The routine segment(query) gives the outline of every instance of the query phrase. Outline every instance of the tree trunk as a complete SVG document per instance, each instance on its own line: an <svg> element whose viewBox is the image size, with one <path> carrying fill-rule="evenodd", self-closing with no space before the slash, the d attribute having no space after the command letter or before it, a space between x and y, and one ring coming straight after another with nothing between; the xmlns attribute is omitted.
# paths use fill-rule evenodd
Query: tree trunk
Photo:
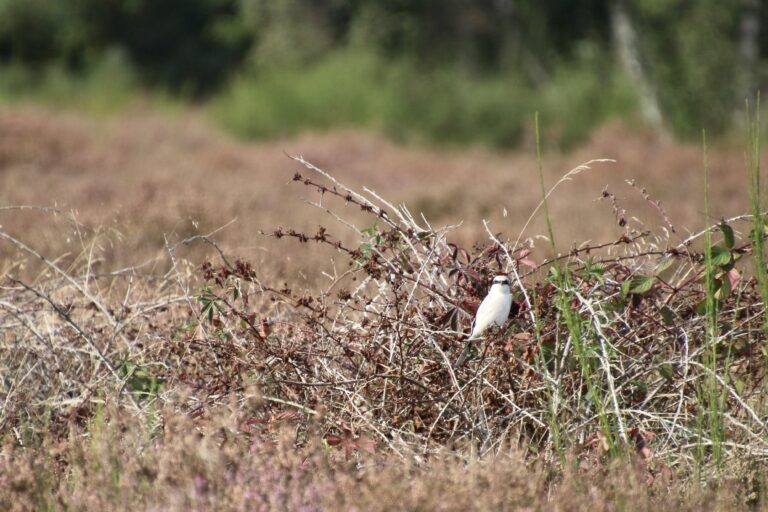
<svg viewBox="0 0 768 512"><path fill-rule="evenodd" d="M612 2L611 13L611 26L613 39L621 66L633 81L639 97L641 113L645 121L657 131L664 132L663 120L655 91L644 70L637 45L637 35L628 12L625 0L616 0Z"/></svg>
<svg viewBox="0 0 768 512"><path fill-rule="evenodd" d="M760 5L759 0L742 0L742 10L740 22L740 31L739 50L743 67L743 77L742 94L749 102L751 106L755 105L757 65L758 63L758 38L760 26Z"/></svg>

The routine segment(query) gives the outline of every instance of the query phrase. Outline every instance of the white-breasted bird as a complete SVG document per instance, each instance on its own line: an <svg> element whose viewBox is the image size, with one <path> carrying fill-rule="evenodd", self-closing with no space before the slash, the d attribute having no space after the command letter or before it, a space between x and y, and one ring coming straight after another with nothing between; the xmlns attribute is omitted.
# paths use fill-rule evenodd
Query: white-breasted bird
<svg viewBox="0 0 768 512"><path fill-rule="evenodd" d="M467 359L471 351L474 340L479 338L485 330L492 326L502 326L507 319L511 308L512 301L511 288L509 278L503 275L499 275L494 278L490 291L481 303L477 311L473 324L473 328L465 348L454 366L456 368L460 367Z"/></svg>

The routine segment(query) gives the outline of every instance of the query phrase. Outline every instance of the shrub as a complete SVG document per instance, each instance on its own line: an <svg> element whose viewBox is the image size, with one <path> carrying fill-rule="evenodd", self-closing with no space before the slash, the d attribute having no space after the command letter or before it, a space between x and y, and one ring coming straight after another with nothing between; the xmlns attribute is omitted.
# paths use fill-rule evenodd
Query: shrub
<svg viewBox="0 0 768 512"><path fill-rule="evenodd" d="M540 90L525 83L521 75L512 71L498 75L476 75L455 67L422 68L409 61L388 60L368 50L352 48L336 52L303 66L271 69L243 74L211 105L211 113L225 128L242 137L264 138L294 134L304 130L324 130L337 127L360 127L383 131L396 140L455 145L472 144L509 148L518 145L523 138L525 122L540 109L552 130L546 135L553 145L567 147L581 141L597 126L613 116L629 113L634 109L630 90L609 64L596 68L587 65L584 71L569 68Z"/></svg>

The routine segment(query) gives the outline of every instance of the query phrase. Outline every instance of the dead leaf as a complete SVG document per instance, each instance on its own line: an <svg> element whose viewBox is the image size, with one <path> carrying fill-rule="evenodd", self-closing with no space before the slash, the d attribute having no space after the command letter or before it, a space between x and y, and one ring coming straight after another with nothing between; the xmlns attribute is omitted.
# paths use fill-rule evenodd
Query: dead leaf
<svg viewBox="0 0 768 512"><path fill-rule="evenodd" d="M653 432L641 430L638 428L632 428L629 432L630 437L634 443L637 454L645 461L650 460L652 456L652 452L648 445L654 437Z"/></svg>
<svg viewBox="0 0 768 512"><path fill-rule="evenodd" d="M271 331L271 322L269 318L265 317L263 317L261 321L262 333L263 336L265 337L269 335Z"/></svg>
<svg viewBox="0 0 768 512"><path fill-rule="evenodd" d="M730 283L731 289L735 289L740 281L741 275L736 268L732 268L732 269L725 273Z"/></svg>
<svg viewBox="0 0 768 512"><path fill-rule="evenodd" d="M324 437L324 439L329 446L335 446L339 445L343 442L343 438L340 438L342 437L335 435L329 434Z"/></svg>
<svg viewBox="0 0 768 512"><path fill-rule="evenodd" d="M302 419L301 413L294 411L283 411L273 417L272 421L276 422L280 422L284 421L288 422L293 421L297 421Z"/></svg>
<svg viewBox="0 0 768 512"><path fill-rule="evenodd" d="M370 454L374 454L376 445L375 441L367 436L361 435L356 441L357 447Z"/></svg>

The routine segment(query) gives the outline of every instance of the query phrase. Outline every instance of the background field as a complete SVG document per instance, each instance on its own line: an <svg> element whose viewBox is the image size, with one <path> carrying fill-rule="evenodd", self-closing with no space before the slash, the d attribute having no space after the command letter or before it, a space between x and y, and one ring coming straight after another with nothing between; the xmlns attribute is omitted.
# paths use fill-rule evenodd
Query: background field
<svg viewBox="0 0 768 512"><path fill-rule="evenodd" d="M503 152L481 149L431 149L398 146L379 136L365 132L335 131L258 143L245 143L212 129L199 114L163 115L141 108L109 119L95 119L70 112L55 112L28 107L4 107L0 113L0 155L3 164L0 197L4 205L55 206L63 211L73 211L85 227L112 230L116 243L104 265L113 268L138 264L163 252L165 234L174 240L228 226L215 236L227 251L280 270L280 277L299 283L306 279L307 260L288 265L291 251L262 235L279 226L313 230L332 221L324 212L305 203L319 197L290 182L298 166L285 155L301 155L352 187L368 187L395 204L405 203L416 216L421 214L436 227L463 223L452 235L455 242L467 246L488 240L481 221L488 220L493 230L515 240L540 200L535 147ZM615 122L596 131L585 144L568 152L544 151L543 164L546 181L550 186L576 165L598 157L616 161L596 164L560 187L553 195L550 208L561 250L587 241L612 242L622 234L608 201L600 200L604 188L617 195L622 206L649 228L666 224L662 215L641 195L642 188L663 207L678 232L677 241L704 227L702 149L695 144L676 143L647 131L629 129ZM745 149L716 146L710 149L712 220L744 213L747 204ZM67 250L61 227L39 212L6 211L2 225L11 232L56 255ZM545 234L542 216L538 214L523 237ZM318 248L316 265L330 263L330 253Z"/></svg>

